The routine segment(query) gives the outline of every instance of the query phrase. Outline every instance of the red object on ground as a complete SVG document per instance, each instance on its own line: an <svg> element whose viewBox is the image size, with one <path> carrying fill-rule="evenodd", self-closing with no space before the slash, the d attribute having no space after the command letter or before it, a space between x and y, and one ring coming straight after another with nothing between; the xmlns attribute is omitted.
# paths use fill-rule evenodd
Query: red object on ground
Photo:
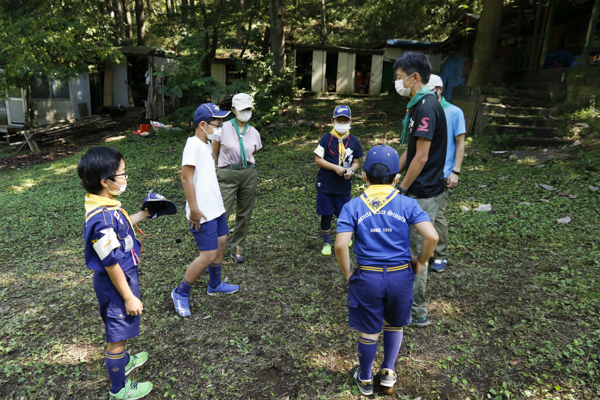
<svg viewBox="0 0 600 400"><path fill-rule="evenodd" d="M151 130L151 125L149 124L141 124L140 127L139 132L140 134L144 132L150 132Z"/></svg>

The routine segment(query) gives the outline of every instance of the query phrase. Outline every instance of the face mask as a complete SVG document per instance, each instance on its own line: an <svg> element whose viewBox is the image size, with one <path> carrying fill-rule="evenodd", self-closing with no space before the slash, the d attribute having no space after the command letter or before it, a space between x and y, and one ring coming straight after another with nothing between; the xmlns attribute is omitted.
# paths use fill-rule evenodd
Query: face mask
<svg viewBox="0 0 600 400"><path fill-rule="evenodd" d="M127 185L127 183L126 183L122 185L116 184L116 183L110 180L107 181L109 181L120 188L119 189L118 191L113 191L107 188L108 192L112 195L119 195L123 193L126 189Z"/></svg>
<svg viewBox="0 0 600 400"><path fill-rule="evenodd" d="M412 85L407 88L404 87L404 81L410 77L411 76L407 77L407 78L395 81L395 88L398 94L404 97L409 97L410 95L410 90L414 84L415 83L414 81Z"/></svg>
<svg viewBox="0 0 600 400"><path fill-rule="evenodd" d="M335 123L334 124L334 128L338 133L343 134L344 134L350 130L350 123L345 124Z"/></svg>
<svg viewBox="0 0 600 400"><path fill-rule="evenodd" d="M242 122L247 122L252 116L252 110L250 109L251 110L237 111L237 119Z"/></svg>
<svg viewBox="0 0 600 400"><path fill-rule="evenodd" d="M211 128L213 129L213 133L212 134L208 134L204 128L202 128L205 133L206 133L209 140L214 140L218 139L221 135L222 131L222 127L218 127L220 128Z"/></svg>

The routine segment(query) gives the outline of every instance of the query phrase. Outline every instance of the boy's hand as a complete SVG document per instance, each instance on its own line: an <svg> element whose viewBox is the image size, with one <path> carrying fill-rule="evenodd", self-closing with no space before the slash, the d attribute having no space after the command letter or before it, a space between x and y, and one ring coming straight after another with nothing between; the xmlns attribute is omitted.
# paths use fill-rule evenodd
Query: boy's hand
<svg viewBox="0 0 600 400"><path fill-rule="evenodd" d="M346 173L347 172L345 167L337 165L335 171L339 176L344 176Z"/></svg>
<svg viewBox="0 0 600 400"><path fill-rule="evenodd" d="M411 268L415 274L416 275L418 275L424 265L423 263L419 262L418 257L414 257L410 262Z"/></svg>
<svg viewBox="0 0 600 400"><path fill-rule="evenodd" d="M143 310L143 305L141 301L136 297L132 295L132 298L125 300L125 307L127 315L132 316L134 316L141 315Z"/></svg>
<svg viewBox="0 0 600 400"><path fill-rule="evenodd" d="M197 230L200 228L201 224L201 220L202 218L207 219L205 215L198 209L194 210L190 210L189 224L189 228L192 229Z"/></svg>
<svg viewBox="0 0 600 400"><path fill-rule="evenodd" d="M351 168L347 168L345 173L344 176L345 179L350 179L352 176L354 174L352 169Z"/></svg>

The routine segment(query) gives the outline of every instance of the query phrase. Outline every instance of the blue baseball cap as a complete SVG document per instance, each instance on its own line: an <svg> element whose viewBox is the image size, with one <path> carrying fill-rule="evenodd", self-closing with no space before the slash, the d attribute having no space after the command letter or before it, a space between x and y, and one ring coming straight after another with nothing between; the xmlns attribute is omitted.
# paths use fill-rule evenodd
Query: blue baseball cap
<svg viewBox="0 0 600 400"><path fill-rule="evenodd" d="M369 171L372 165L380 163L385 165L388 167L390 175L399 173L400 162L399 155L397 151L393 148L389 146L383 145L379 145L370 149L366 157L364 167L365 171Z"/></svg>
<svg viewBox="0 0 600 400"><path fill-rule="evenodd" d="M333 118L344 116L348 118L352 118L351 115L351 111L349 107L344 105L340 105L335 108L333 114Z"/></svg>
<svg viewBox="0 0 600 400"><path fill-rule="evenodd" d="M212 103L204 103L199 106L196 111L194 117L193 124L198 126L200 122L205 121L211 118L224 118L230 114L230 111L223 111L216 105Z"/></svg>

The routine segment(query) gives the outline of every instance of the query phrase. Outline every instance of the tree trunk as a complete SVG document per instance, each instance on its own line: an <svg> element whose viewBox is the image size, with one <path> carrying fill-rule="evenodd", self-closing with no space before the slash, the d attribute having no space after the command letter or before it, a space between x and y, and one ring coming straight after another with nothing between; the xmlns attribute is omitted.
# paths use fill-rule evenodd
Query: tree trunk
<svg viewBox="0 0 600 400"><path fill-rule="evenodd" d="M484 0L482 13L477 26L476 38L474 46L474 60L472 69L467 82L467 86L479 86L487 83L492 60L496 49L500 29L503 4L503 0Z"/></svg>
<svg viewBox="0 0 600 400"><path fill-rule="evenodd" d="M192 15L195 15L195 4L194 0L189 0L190 13L188 14Z"/></svg>
<svg viewBox="0 0 600 400"><path fill-rule="evenodd" d="M131 0L123 0L123 8L125 12L126 23L127 27L126 34L127 39L132 39L133 37L133 25L131 12L131 8L129 2Z"/></svg>
<svg viewBox="0 0 600 400"><path fill-rule="evenodd" d="M123 12L122 7L121 0L113 0L113 4L117 29L118 34L121 39L125 36L124 33L124 27Z"/></svg>
<svg viewBox="0 0 600 400"><path fill-rule="evenodd" d="M146 0L146 5L148 14L150 15L152 12L155 16L159 16L158 15L155 9L151 6L150 1L151 0Z"/></svg>
<svg viewBox="0 0 600 400"><path fill-rule="evenodd" d="M270 47L271 36L270 34L271 30L269 25L265 29L264 34L262 48L261 55L265 56L269 53Z"/></svg>
<svg viewBox="0 0 600 400"><path fill-rule="evenodd" d="M209 28L209 24L206 5L205 0L199 0L199 4L202 16L203 21L204 33L204 47L205 53L204 57L202 61L202 67L204 76L206 77L210 76L211 65L211 61L209 56L210 42Z"/></svg>
<svg viewBox="0 0 600 400"><path fill-rule="evenodd" d="M285 43L283 17L284 19L284 0L270 0L270 24L271 46L271 50L273 57L274 64L273 69L273 73L277 76L282 76L284 65L284 47Z"/></svg>
<svg viewBox="0 0 600 400"><path fill-rule="evenodd" d="M236 39L238 42L238 44L241 39L242 35L241 31L242 25L242 21L240 17L237 21L236 30ZM240 6L239 11L242 12L244 11L244 0L240 0L239 2Z"/></svg>
<svg viewBox="0 0 600 400"><path fill-rule="evenodd" d="M328 34L327 30L326 19L326 11L325 0L321 0L321 44L325 44L327 39L327 34Z"/></svg>
<svg viewBox="0 0 600 400"><path fill-rule="evenodd" d="M181 9L182 19L182 23L186 24L188 17L188 0L181 0Z"/></svg>
<svg viewBox="0 0 600 400"><path fill-rule="evenodd" d="M137 27L137 46L145 46L146 30L145 21L144 8L144 4L143 0L135 0L136 23Z"/></svg>
<svg viewBox="0 0 600 400"><path fill-rule="evenodd" d="M100 0L99 2L98 0L98 7L100 15L105 15L105 7L104 0Z"/></svg>
<svg viewBox="0 0 600 400"><path fill-rule="evenodd" d="M170 0L165 0L165 2L166 14L170 14L171 13L170 4Z"/></svg>
<svg viewBox="0 0 600 400"><path fill-rule="evenodd" d="M176 4L175 0L170 0L171 2L171 10L172 14L176 14L177 12L176 8Z"/></svg>

